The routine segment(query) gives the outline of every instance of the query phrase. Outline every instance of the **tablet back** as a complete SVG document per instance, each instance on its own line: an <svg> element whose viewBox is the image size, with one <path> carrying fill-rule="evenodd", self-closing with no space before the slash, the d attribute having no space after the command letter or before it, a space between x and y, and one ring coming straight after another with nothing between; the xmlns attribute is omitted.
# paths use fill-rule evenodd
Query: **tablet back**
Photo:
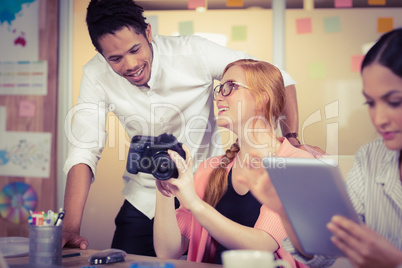
<svg viewBox="0 0 402 268"><path fill-rule="evenodd" d="M272 182L287 214L296 235L304 251L311 254L340 256L344 255L330 240L332 233L325 227L333 215L341 215L358 222L360 222L348 197L342 176L338 167L333 159L318 159L296 158L267 157L263 159L264 166L269 174Z"/></svg>

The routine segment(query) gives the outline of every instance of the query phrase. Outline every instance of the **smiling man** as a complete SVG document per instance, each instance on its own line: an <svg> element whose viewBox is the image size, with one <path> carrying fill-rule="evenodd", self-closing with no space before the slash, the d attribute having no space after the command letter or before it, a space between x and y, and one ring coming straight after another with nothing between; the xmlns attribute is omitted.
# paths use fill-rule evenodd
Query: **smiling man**
<svg viewBox="0 0 402 268"><path fill-rule="evenodd" d="M80 227L84 208L91 184L96 173L96 166L106 142L106 115L110 110L117 116L125 128L129 137L137 135L157 136L163 133L171 133L181 142L189 147L195 162L194 166L211 156L222 154L221 138L215 121L212 90L214 79L220 80L223 70L227 64L241 58L252 58L245 53L228 49L200 37L192 36L179 37L153 36L150 25L146 23L143 14L143 9L131 0L91 0L87 10L87 26L93 44L99 53L84 66L79 97L71 131L74 138L64 170L67 175L67 180L64 204L67 211L63 226L63 245L85 249L88 245L87 238L80 236ZM153 245L153 220L155 209L155 177L145 173L131 174L126 171L123 175L124 185L123 193L125 201L115 220L116 228L111 247L122 249L129 253L155 256ZM298 126L294 81L287 73L282 72L286 88L287 104L285 111L287 129L281 132L297 132Z"/></svg>
<svg viewBox="0 0 402 268"><path fill-rule="evenodd" d="M132 84L136 86L142 86L149 87L147 84L150 78L151 74L152 59L153 57L151 41L152 42L151 26L150 28L149 24L145 30L145 34L137 34L135 30L131 27L124 27L113 34L105 34L99 38L99 43L101 47L102 54L113 70L119 75L127 79Z"/></svg>

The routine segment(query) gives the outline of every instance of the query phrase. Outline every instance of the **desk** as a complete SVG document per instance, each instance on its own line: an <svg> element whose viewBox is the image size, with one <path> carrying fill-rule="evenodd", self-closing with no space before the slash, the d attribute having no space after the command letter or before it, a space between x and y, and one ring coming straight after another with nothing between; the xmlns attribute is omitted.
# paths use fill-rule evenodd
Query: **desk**
<svg viewBox="0 0 402 268"><path fill-rule="evenodd" d="M117 268L129 268L131 263L143 261L163 261L173 263L175 266L175 268L222 268L222 265L213 264L190 262L184 260L180 260L162 259L154 257L144 256L139 255L127 254L125 262L116 263L112 264L100 265L92 265L93 267L106 268L110 267ZM73 248L64 248L62 254L68 254L72 253L81 252L82 256L63 258L62 261L62 267L74 267L78 268L87 266L91 266L88 261L89 256L99 251L91 249L84 250ZM5 259L9 266L14 267L12 266L16 265L29 264L29 256L23 256L25 257L7 258Z"/></svg>

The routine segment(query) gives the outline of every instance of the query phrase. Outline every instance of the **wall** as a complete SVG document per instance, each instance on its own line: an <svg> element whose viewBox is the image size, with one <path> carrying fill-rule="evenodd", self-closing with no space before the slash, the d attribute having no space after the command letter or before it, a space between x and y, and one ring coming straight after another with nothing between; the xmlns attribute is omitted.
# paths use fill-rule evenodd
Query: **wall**
<svg viewBox="0 0 402 268"><path fill-rule="evenodd" d="M299 106L300 126L300 134L304 133L303 137L306 143L317 145L326 149L327 129L332 122L338 124L339 132L339 144L336 148L341 155L353 155L359 147L376 137L377 135L369 120L367 109L363 104L365 100L361 94L362 86L359 72L351 72L351 56L362 54L362 45L367 43L376 41L380 35L377 31L377 18L382 17L394 17L394 27L402 27L401 8L379 9L347 9L343 10L331 9L308 11L289 10L286 14L287 18L286 39L287 70L295 79L298 83L297 88ZM313 34L296 35L295 19L311 17L312 21ZM322 79L309 79L308 65L317 62L325 63L326 78ZM339 17L341 32L325 33L323 25L324 18ZM323 120L307 127L303 131L302 126L316 111L320 111ZM331 103L336 102L339 114L333 118L326 119L325 110ZM333 148L331 153L335 153Z"/></svg>
<svg viewBox="0 0 402 268"><path fill-rule="evenodd" d="M376 40L381 35L376 32L377 17L394 17L394 27L402 26L402 17L398 16L402 10L401 8L385 9L373 9L315 10L311 11L299 10L286 10L286 69L297 82L297 93L299 108L301 138L308 144L316 145L332 153L344 155L340 158L341 172L345 175L353 163L353 154L363 144L376 137L375 131L370 124L361 94L361 83L359 73L350 71L350 56L361 54L362 44ZM178 32L178 23L185 21L194 21L194 32L204 32L221 33L229 36L228 47L245 51L252 55L264 60L272 61L272 11L254 9L229 11L215 10L204 13L198 13L191 11L153 11L145 12L145 16L158 16L158 34L169 35ZM109 116L109 139L98 167L98 174L90 192L81 229L82 234L88 237L91 248L100 249L108 248L114 231L114 218L123 201L121 192L123 185L120 177L125 167L126 148L124 146L128 139L114 117ZM85 14L88 1L75 0L74 17L74 104L78 95L82 67L95 53L87 32L85 21ZM313 34L296 35L295 19L306 17L312 18ZM326 77L318 79L309 79L308 64L321 61L325 65ZM325 33L322 24L324 18L338 16L341 24L341 32ZM247 25L247 41L231 41L231 25ZM317 116L321 116L322 120L317 120ZM101 234L96 230L102 230Z"/></svg>
<svg viewBox="0 0 402 268"><path fill-rule="evenodd" d="M117 131L111 131L107 144L100 161L98 165L98 174L91 188L84 212L83 222L81 228L81 233L88 238L90 244L90 248L97 249L104 249L110 247L111 242L114 230L114 219L118 211L124 200L121 190L123 189L123 181L121 177L125 167L125 160L118 161L118 155L119 147L112 144L115 140L114 135L118 135L118 126L113 117L108 122L108 128L116 127ZM93 57L96 53L89 37L85 22L86 10L89 1L75 0L74 5L74 23L73 27L74 31L73 52L73 106L76 102L78 97L83 65ZM124 131L119 132L124 136Z"/></svg>
<svg viewBox="0 0 402 268"><path fill-rule="evenodd" d="M47 75L47 95L0 95L0 105L6 107L6 131L28 132L28 134L32 133L49 132L52 136L49 163L50 168L49 173L49 177L39 178L35 176L12 176L0 175L0 190L10 183L23 182L31 186L34 190L37 196L38 200L35 210L38 211L58 210L56 196L58 184L56 171L57 163L57 115L58 75L57 71L58 61L58 25L57 21L58 1L44 0L39 0L39 20L31 23L38 23L39 33L39 43L38 60L43 60L47 61L48 70ZM28 237L29 233L29 227L28 223L25 219L19 223L12 222L0 217L0 237L11 236L21 236ZM35 108L32 116L21 116L19 108L22 101L29 101L33 103ZM2 206L2 215L9 215L10 219L23 219L16 214L10 213L7 208ZM20 195L16 195L19 197L12 200L13 205L19 205L20 199L26 198ZM35 152L31 151L32 155L24 155L24 160L30 157L36 157ZM7 147L15 144L1 144ZM0 139L5 139L5 138L1 132ZM32 148L35 148L36 144L31 144ZM23 165L19 168L23 169ZM18 208L13 211L18 211ZM16 158L20 157L18 154Z"/></svg>

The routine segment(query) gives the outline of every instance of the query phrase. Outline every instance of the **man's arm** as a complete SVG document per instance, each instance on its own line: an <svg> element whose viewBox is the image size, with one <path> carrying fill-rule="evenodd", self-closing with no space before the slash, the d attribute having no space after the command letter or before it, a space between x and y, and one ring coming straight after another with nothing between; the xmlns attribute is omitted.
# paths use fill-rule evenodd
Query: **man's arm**
<svg viewBox="0 0 402 268"><path fill-rule="evenodd" d="M286 101L285 106L283 112L285 119L280 121L280 125L282 133L282 137L289 133L298 133L299 124L298 111L298 107L296 91L295 85L290 85L285 88L285 95ZM289 142L296 147L301 144L300 143L297 138L288 138Z"/></svg>
<svg viewBox="0 0 402 268"><path fill-rule="evenodd" d="M69 247L78 247L85 250L88 246L88 242L86 238L80 236L80 229L83 212L89 191L93 174L90 168L85 164L77 164L71 168L68 174L64 202L64 207L66 212L63 223L63 240L62 244Z"/></svg>
<svg viewBox="0 0 402 268"><path fill-rule="evenodd" d="M297 135L296 137L292 137L292 135L287 137L288 141L294 146L298 148L309 152L316 157L321 157L319 156L323 155L327 153L319 147L305 144L301 144L298 138L297 139L299 126L298 107L296 89L294 85L290 85L285 88L285 95L286 101L285 106L283 112L285 119L280 121L281 130L284 137L290 133L296 133Z"/></svg>

